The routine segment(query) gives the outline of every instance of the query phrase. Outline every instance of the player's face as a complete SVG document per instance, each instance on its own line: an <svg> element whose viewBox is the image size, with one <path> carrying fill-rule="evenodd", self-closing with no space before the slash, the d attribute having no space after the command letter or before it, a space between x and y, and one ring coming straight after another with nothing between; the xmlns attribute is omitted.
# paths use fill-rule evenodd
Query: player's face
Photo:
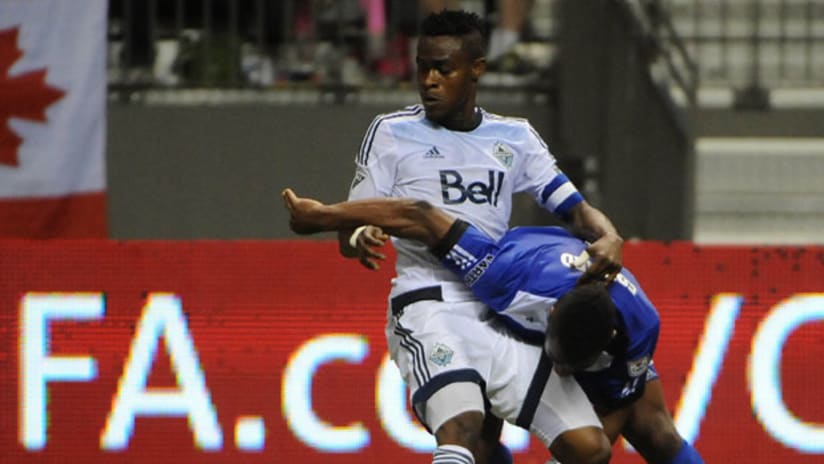
<svg viewBox="0 0 824 464"><path fill-rule="evenodd" d="M582 358L574 360L570 359L567 354L561 348L559 337L556 335L548 335L546 341L544 348L548 356L553 363L553 367L558 374L562 376L572 375L576 372L583 370L595 363L600 355L601 349L593 349L592 353Z"/></svg>
<svg viewBox="0 0 824 464"><path fill-rule="evenodd" d="M544 343L544 351L552 362L552 366L559 375L563 376L570 375L583 370L595 363L601 354L601 348L595 348L595 343L590 353L581 357L573 358L561 348L561 333L559 328L553 325L552 311L554 306L549 308L549 317L548 321L549 326Z"/></svg>
<svg viewBox="0 0 824 464"><path fill-rule="evenodd" d="M420 96L428 119L450 128L461 128L466 126L462 123L474 120L476 83L483 69L484 58L472 59L467 51L462 48L463 38L448 36L424 36L419 40L416 60L417 66L417 79Z"/></svg>

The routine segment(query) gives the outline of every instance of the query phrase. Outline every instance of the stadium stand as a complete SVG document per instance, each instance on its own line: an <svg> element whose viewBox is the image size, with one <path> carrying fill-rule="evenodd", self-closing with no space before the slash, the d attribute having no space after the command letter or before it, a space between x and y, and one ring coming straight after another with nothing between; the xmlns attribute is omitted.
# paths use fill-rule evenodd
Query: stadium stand
<svg viewBox="0 0 824 464"><path fill-rule="evenodd" d="M588 4L631 12L637 27L628 30L640 51L641 69L661 94L690 150L667 160L686 171L681 198L663 197L691 217L677 219L678 229L662 233L641 225L650 218L627 218L629 234L647 238L692 238L700 242L821 243L824 220L821 179L824 168L824 6L815 0L594 0ZM397 68L383 77L364 60L370 46L365 14L356 1L288 0L273 2L262 0L177 0L173 2L116 0L110 2L109 49L109 100L124 107L134 103L186 106L235 104L298 105L336 104L393 107L416 99L406 66L410 55L407 39L419 13L411 1L386 0L386 52ZM525 108L548 107L551 124L541 129L566 168L597 203L606 204L616 195L615 166L582 141L585 128L565 133L563 125L576 118L564 114L563 95L571 94L570 78L585 79L580 73L569 77L558 65L566 47L584 45L564 43L563 6L566 0L535 0L517 52L542 71L537 79L511 87L498 80L485 80L485 105L509 104ZM643 147L637 138L615 139L615 132L637 130L614 118L610 132L603 128L604 139L618 145ZM463 7L494 17L494 0L464 0ZM590 104L609 106L608 98Z"/></svg>

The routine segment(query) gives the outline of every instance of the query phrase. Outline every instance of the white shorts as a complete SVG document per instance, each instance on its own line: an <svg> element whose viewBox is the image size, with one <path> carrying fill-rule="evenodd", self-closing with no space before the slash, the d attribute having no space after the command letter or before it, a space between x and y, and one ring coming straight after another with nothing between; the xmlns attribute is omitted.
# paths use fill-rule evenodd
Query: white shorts
<svg viewBox="0 0 824 464"><path fill-rule="evenodd" d="M478 405L479 410L487 409L497 416L511 423L530 430L548 446L561 433L567 430L590 426L601 427L600 423L584 393L573 377L560 377L552 371L541 347L527 344L512 335L495 320L487 320L488 308L478 301L447 302L424 300L408 304L398 316L389 316L386 333L390 354L410 389L412 405L421 422L429 428L425 412L425 401L444 386L457 382L473 382L479 385L489 401L489 405Z"/></svg>

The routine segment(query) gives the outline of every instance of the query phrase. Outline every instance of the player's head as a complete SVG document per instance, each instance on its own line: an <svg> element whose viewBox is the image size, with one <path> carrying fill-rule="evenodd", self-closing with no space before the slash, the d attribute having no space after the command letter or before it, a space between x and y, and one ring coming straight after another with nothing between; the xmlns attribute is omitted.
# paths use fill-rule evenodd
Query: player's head
<svg viewBox="0 0 824 464"><path fill-rule="evenodd" d="M586 367L595 362L600 354L607 346L615 335L616 309L605 284L600 281L575 287L560 298L550 312L544 349L559 373L568 374Z"/></svg>
<svg viewBox="0 0 824 464"><path fill-rule="evenodd" d="M449 127L457 118L474 116L477 82L485 68L484 47L484 22L477 14L463 11L445 10L425 16L421 24L416 58L417 70L417 80L421 99L429 119Z"/></svg>

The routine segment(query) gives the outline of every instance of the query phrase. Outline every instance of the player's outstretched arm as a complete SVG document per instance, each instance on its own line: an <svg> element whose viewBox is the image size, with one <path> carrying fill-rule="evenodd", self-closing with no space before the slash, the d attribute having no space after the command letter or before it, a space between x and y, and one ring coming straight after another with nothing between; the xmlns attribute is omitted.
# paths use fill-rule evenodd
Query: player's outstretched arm
<svg viewBox="0 0 824 464"><path fill-rule="evenodd" d="M418 240L431 247L438 243L446 234L453 223L455 219L441 210L424 201L400 198L384 198L352 201L327 205L313 199L298 197L292 190L287 188L282 193L285 205L290 214L290 229L299 234L312 234L320 232L350 229L367 224L379 227L389 234L397 237Z"/></svg>
<svg viewBox="0 0 824 464"><path fill-rule="evenodd" d="M571 210L571 222L579 236L591 242L587 249L593 260L590 266L581 278L580 283L598 280L612 281L620 270L622 266L622 252L623 240L612 223L605 214L584 200Z"/></svg>

